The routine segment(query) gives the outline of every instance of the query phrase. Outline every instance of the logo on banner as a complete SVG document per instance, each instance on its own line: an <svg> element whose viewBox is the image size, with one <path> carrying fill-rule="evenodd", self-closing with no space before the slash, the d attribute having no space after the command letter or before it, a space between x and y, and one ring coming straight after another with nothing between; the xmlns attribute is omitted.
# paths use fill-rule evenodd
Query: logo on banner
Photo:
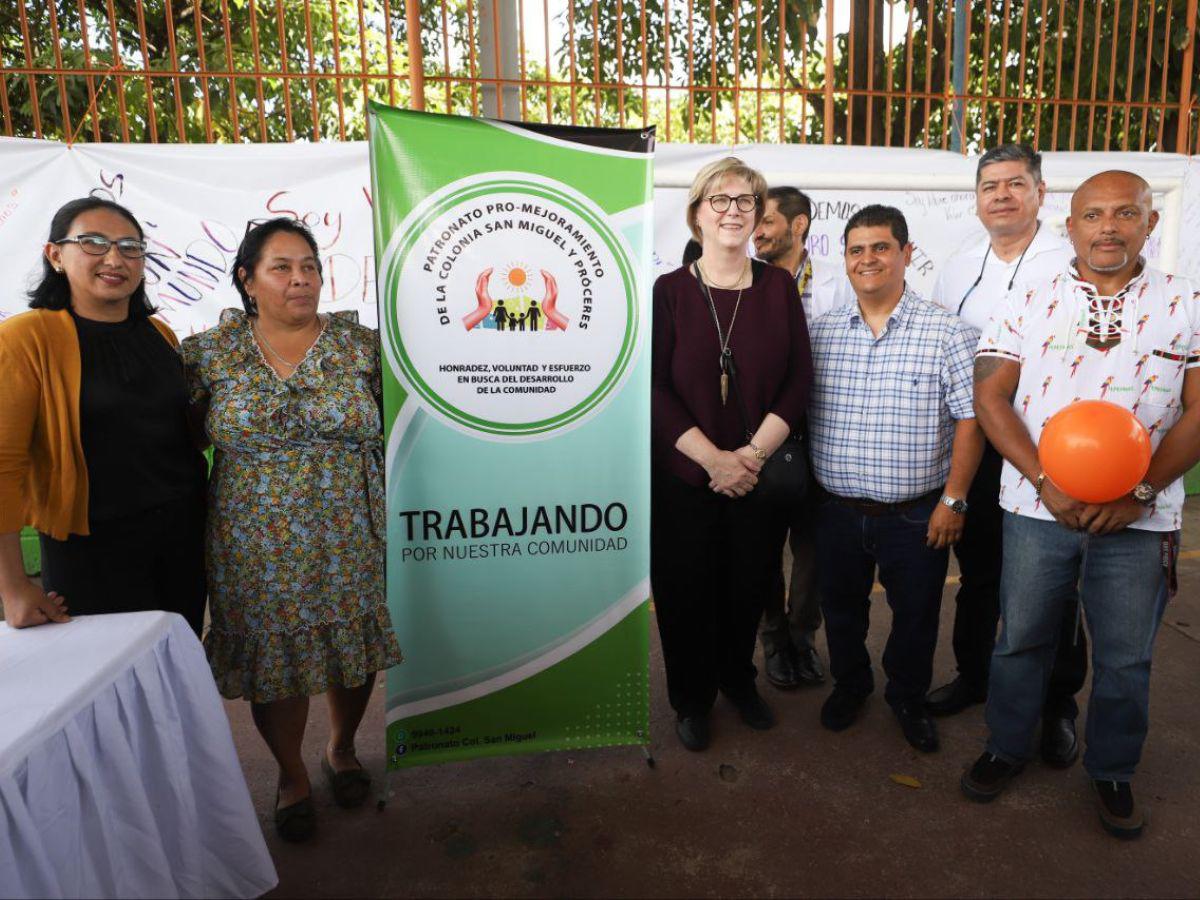
<svg viewBox="0 0 1200 900"><path fill-rule="evenodd" d="M476 281L474 308L462 320L468 331L478 328L491 329L507 333L567 330L570 320L557 309L557 282L552 274L544 270L539 273L545 285L540 303L527 294L531 277L528 268L522 265L511 265L502 274L500 283L510 289L509 296L495 300L491 295L490 284L494 270L489 268L480 273Z"/></svg>
<svg viewBox="0 0 1200 900"><path fill-rule="evenodd" d="M563 183L527 173L489 173L462 179L437 191L411 211L395 232L381 263L383 344L404 384L429 411L460 430L501 438L526 439L578 424L602 408L625 378L638 340L638 285L629 250L596 203Z"/></svg>

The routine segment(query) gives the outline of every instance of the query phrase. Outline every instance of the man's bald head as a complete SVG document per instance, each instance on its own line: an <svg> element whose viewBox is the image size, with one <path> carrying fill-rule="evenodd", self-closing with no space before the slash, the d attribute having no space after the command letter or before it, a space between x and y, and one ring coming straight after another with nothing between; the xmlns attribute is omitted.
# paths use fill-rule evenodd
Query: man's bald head
<svg viewBox="0 0 1200 900"><path fill-rule="evenodd" d="M1135 173L1123 170L1108 170L1096 174L1088 178L1077 188L1072 197L1071 210L1074 216L1081 204L1086 202L1095 194L1106 196L1124 196L1137 205L1144 205L1148 213L1152 208L1152 191L1148 181Z"/></svg>
<svg viewBox="0 0 1200 900"><path fill-rule="evenodd" d="M1115 274L1130 275L1149 235L1157 223L1159 216L1153 209L1152 191L1146 180L1135 173L1121 170L1109 170L1097 174L1085 180L1073 194L1067 226L1081 273L1102 275Z"/></svg>

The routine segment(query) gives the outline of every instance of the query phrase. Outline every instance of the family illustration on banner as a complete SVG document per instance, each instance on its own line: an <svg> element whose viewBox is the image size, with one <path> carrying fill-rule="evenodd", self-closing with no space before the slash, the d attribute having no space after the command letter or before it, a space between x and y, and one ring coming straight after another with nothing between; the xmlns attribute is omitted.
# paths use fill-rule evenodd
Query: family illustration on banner
<svg viewBox="0 0 1200 900"><path fill-rule="evenodd" d="M561 330L566 331L570 320L557 309L558 290L557 282L552 274L544 270L539 273L545 287L541 302L530 296L532 275L528 267L513 263L499 276L502 285L508 289L508 295L497 300L492 299L489 283L495 269L489 268L481 272L476 282L477 309L463 317L464 327L469 331L477 327L510 333Z"/></svg>

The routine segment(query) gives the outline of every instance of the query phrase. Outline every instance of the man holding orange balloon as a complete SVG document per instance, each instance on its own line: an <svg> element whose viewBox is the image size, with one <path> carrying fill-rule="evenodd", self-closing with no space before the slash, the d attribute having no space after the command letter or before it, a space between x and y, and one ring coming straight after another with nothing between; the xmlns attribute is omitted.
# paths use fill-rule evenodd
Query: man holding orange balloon
<svg viewBox="0 0 1200 900"><path fill-rule="evenodd" d="M1070 244L1039 218L1047 189L1041 171L1042 156L1027 145L1011 143L992 148L982 155L977 166L976 189L977 215L987 234L949 259L940 272L930 299L982 332L1007 294L1024 295L1025 290L1064 271L1074 255ZM967 497L971 513L961 539L954 547L960 571L953 630L953 646L958 676L929 694L926 705L934 716L949 716L986 699L990 665L999 620L1003 519L999 498L1003 458L988 444ZM1074 604L1064 605L1064 621L1043 709L1041 755L1049 765L1063 769L1073 764L1080 752L1074 723L1078 712L1075 697L1087 678L1087 644L1082 629L1077 627Z"/></svg>
<svg viewBox="0 0 1200 900"><path fill-rule="evenodd" d="M1189 282L1149 268L1140 254L1158 220L1148 182L1131 172L1107 171L1086 180L1073 195L1068 229L1076 256L1072 266L1022 297L1008 297L981 337L975 365L975 407L985 434L1005 459L1000 501L1005 511L1001 602L1003 626L992 660L986 718L991 733L986 750L961 780L969 798L985 802L1000 794L1028 760L1061 624L1061 610L1078 588L1092 640L1093 685L1089 704L1084 765L1091 779L1103 827L1118 838L1138 837L1145 824L1130 785L1147 734L1152 647L1173 582L1183 499L1182 475L1200 460L1200 296ZM1131 416L1143 425L1153 452L1148 465L1139 448L1140 433Z"/></svg>

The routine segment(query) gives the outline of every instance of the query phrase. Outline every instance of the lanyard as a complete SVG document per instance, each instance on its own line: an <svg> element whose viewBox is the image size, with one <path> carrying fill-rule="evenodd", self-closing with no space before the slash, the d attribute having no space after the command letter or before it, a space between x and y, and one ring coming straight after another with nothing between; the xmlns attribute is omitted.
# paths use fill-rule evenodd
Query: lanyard
<svg viewBox="0 0 1200 900"><path fill-rule="evenodd" d="M958 306L956 314L961 316L962 311L968 299L981 282L992 249L990 240L981 267L976 279L963 296ZM1026 254L1036 237L1041 225L1040 219L1036 227L1034 237L1026 246L1018 259L1017 264L1010 279L1006 290L1011 291Z"/></svg>
<svg viewBox="0 0 1200 900"><path fill-rule="evenodd" d="M811 260L811 256L806 256L805 264L802 266L800 271L795 278L800 296L802 297L812 278L813 274L813 270Z"/></svg>

